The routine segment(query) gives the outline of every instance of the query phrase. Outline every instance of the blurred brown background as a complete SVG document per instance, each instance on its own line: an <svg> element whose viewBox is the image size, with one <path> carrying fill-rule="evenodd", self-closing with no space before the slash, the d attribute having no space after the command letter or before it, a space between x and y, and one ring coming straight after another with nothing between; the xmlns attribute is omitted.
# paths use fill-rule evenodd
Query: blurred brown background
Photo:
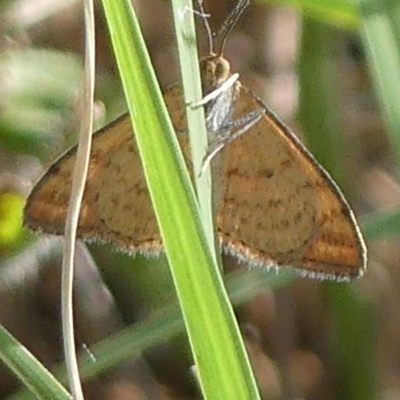
<svg viewBox="0 0 400 400"><path fill-rule="evenodd" d="M348 320L348 331L360 332L359 343L372 343L373 347L360 349L370 356L374 374L363 379L372 381L376 391L369 398L394 400L400 397L400 320L396 312L400 301L399 247L397 238L388 238L369 244L369 269L367 275L342 293L355 299L342 316L334 314L329 298L333 290L341 295L344 286L301 279L291 286L275 292L265 290L248 303L239 307L237 313L261 391L265 399L360 399L347 388L334 354L335 325L341 316ZM14 194L24 199L37 178L61 151L75 142L79 118L79 97L84 43L81 6L73 1L20 0L0 3L0 128L3 139L0 145L0 192ZM357 33L330 25L325 25L335 44L327 55L333 66L339 109L338 126L345 131L345 147L340 162L345 173L344 188L357 214L362 217L371 211L397 207L400 198L391 153ZM0 321L48 367L62 361L59 308L60 242L54 238L31 236L21 230L13 241L0 244ZM76 279L76 323L78 344L83 351L93 343L134 322L146 319L153 311L174 298L168 268L155 266L147 261L135 260L136 282L124 282L123 271L133 265L129 259L100 246L92 246L94 260L82 245L77 255L79 266ZM297 67L303 20L299 12L292 8L251 3L229 38L225 54L243 84L249 87L300 134L301 128L297 122L299 87ZM200 397L191 366L189 349L183 334L173 340L141 355L132 355L132 360L84 386L87 399L192 399ZM169 2L160 0L138 1L134 4L161 86L166 89L180 78ZM96 120L98 127L118 116L125 108L101 5L97 1L97 71ZM217 31L236 1L203 1L213 29ZM4 368L0 373L0 397L4 398L19 386L16 380ZM198 31L201 53L207 52L207 40L200 18ZM342 357L352 357L352 347L343 349ZM238 268L227 260L226 269Z"/></svg>

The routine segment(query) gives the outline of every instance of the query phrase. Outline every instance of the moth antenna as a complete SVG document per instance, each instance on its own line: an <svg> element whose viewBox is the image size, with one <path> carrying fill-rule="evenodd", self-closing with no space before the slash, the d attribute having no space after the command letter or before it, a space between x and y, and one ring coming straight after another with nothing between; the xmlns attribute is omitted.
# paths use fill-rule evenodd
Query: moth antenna
<svg viewBox="0 0 400 400"><path fill-rule="evenodd" d="M197 0L198 6L200 11L198 15L199 15L203 18L204 24L207 34L209 45L209 53L212 54L213 52L213 36L210 25L209 26L208 18L210 15L205 13L203 5L203 0Z"/></svg>
<svg viewBox="0 0 400 400"><path fill-rule="evenodd" d="M221 57L224 50L227 39L230 33L247 6L248 6L251 0L239 0L234 8L227 17L219 30L215 36L216 37L222 37L221 44L218 54Z"/></svg>

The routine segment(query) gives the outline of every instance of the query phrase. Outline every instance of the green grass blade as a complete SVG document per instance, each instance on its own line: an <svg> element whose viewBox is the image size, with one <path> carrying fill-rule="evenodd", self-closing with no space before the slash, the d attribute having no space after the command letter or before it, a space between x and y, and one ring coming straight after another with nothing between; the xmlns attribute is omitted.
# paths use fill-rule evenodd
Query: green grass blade
<svg viewBox="0 0 400 400"><path fill-rule="evenodd" d="M318 161L334 175L341 176L340 166L337 162L337 155L344 150L341 128L335 123L341 119L337 114L337 101L335 93L335 83L332 79L334 65L329 54L333 43L331 40L332 36L326 27L304 15L303 21L302 42L300 53L299 68L300 102L299 109L299 117L308 149L317 157Z"/></svg>
<svg viewBox="0 0 400 400"><path fill-rule="evenodd" d="M378 398L378 384L376 376L378 328L378 315L376 304L373 299L358 291L356 287L346 284L327 282L324 286L333 328L328 339L331 341L330 352L333 363L330 367L335 378L335 390L338 398L342 400L374 400Z"/></svg>
<svg viewBox="0 0 400 400"><path fill-rule="evenodd" d="M300 75L300 110L301 124L308 144L314 155L332 174L344 186L345 180L338 161L345 151L344 142L336 113L338 108L335 98L333 76L333 65L330 65L328 54L332 53L332 34L327 27L308 18L303 19L303 37L299 67ZM376 350L376 332L362 329L356 329L354 327L375 326L375 311L370 301L357 291L356 287L350 284L324 283L324 290L334 329L330 336L333 375L338 377L336 384L338 398L343 399L361 400L374 399L377 391L376 383L374 379Z"/></svg>
<svg viewBox="0 0 400 400"><path fill-rule="evenodd" d="M14 373L30 391L30 398L32 398L32 393L39 399L44 399L51 400L55 399L62 400L72 400L71 396L66 390L45 368L39 361L35 359L31 353L14 338L0 325L0 358Z"/></svg>
<svg viewBox="0 0 400 400"><path fill-rule="evenodd" d="M200 74L197 49L196 34L194 23L194 15L190 8L192 2L188 0L173 0L172 5L177 40L179 59L181 70L182 84L185 100L185 104L192 104L198 102L202 97ZM193 166L193 175L197 198L199 203L200 215L210 247L214 247L214 234L212 208L212 193L210 168L208 168L202 176L199 176L201 170L202 162L206 153L208 143L204 112L203 107L192 108L187 106L187 118L188 130L191 146L191 151Z"/></svg>
<svg viewBox="0 0 400 400"><path fill-rule="evenodd" d="M398 168L400 165L400 111L398 103L400 88L400 3L395 1L387 0L382 0L378 2L370 1L360 1L361 19L361 32L367 57L367 62L371 71L377 94L385 120L390 140L397 160Z"/></svg>
<svg viewBox="0 0 400 400"><path fill-rule="evenodd" d="M234 398L239 399L258 399L258 394L254 379L248 366L248 361L233 312L212 254L205 238L199 218L196 201L176 138L163 103L135 17L129 1L103 0L113 44L135 132L136 140L142 160L146 178L178 295L194 356L203 392L208 399Z"/></svg>

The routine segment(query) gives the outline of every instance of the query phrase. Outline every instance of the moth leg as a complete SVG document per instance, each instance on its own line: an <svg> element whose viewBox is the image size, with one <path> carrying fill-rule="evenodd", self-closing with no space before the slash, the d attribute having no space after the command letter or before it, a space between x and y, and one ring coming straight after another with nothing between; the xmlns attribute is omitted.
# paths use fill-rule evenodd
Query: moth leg
<svg viewBox="0 0 400 400"><path fill-rule="evenodd" d="M231 88L232 88L235 83L238 79L239 77L239 73L235 73L232 75L224 82L218 87L210 92L199 101L197 102L186 104L189 106L194 109L205 105L215 99L224 92L225 92Z"/></svg>

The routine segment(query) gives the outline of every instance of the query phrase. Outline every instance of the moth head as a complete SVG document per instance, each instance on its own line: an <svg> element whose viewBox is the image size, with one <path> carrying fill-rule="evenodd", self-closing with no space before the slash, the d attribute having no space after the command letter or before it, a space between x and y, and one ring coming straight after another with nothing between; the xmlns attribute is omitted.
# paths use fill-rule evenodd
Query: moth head
<svg viewBox="0 0 400 400"><path fill-rule="evenodd" d="M204 57L200 60L200 67L202 79L203 93L204 94L208 93L218 87L228 79L230 75L230 64L226 59L219 55L212 54Z"/></svg>

